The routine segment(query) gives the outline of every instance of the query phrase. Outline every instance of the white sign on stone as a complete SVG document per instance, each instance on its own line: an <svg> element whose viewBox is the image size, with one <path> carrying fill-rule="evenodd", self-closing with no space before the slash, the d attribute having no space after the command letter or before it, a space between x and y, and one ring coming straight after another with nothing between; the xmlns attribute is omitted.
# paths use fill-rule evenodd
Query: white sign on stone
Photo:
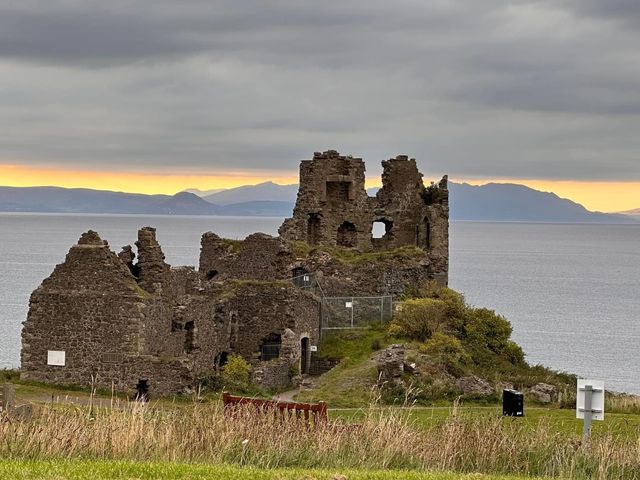
<svg viewBox="0 0 640 480"><path fill-rule="evenodd" d="M353 308L353 302L349 301L348 301L345 303L345 307L348 308Z"/></svg>
<svg viewBox="0 0 640 480"><path fill-rule="evenodd" d="M578 379L577 390L576 413L576 418L581 419L585 419L585 408L587 393L586 387L591 385L591 420L604 420L605 396L604 382L600 380Z"/></svg>
<svg viewBox="0 0 640 480"><path fill-rule="evenodd" d="M47 365L54 366L65 366L66 362L65 355L65 351L56 351L48 350L47 361Z"/></svg>
<svg viewBox="0 0 640 480"><path fill-rule="evenodd" d="M310 346L310 351L312 352L316 352L318 351L318 347L314 345Z"/></svg>

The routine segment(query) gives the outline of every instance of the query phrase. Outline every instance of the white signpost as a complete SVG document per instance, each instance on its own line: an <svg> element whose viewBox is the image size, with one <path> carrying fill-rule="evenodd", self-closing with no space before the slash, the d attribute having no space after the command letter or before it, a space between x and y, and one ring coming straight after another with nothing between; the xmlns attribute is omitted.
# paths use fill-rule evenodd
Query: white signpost
<svg viewBox="0 0 640 480"><path fill-rule="evenodd" d="M580 419L584 419L583 438L586 442L589 438L592 420L604 420L604 401L605 395L604 382L598 380L578 379L577 388L576 413L576 418Z"/></svg>

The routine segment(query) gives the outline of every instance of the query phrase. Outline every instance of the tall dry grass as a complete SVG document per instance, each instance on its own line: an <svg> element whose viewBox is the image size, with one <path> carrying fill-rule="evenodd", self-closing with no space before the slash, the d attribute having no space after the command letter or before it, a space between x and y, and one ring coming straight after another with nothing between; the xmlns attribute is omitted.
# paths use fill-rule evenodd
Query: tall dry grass
<svg viewBox="0 0 640 480"><path fill-rule="evenodd" d="M581 479L640 479L640 437L623 439L610 436L596 438L587 446L580 445L579 437L556 433L544 420L532 428L511 419L484 416L475 418L462 416L454 412L449 418L424 429L414 426L405 411L372 409L366 412L359 426L331 423L309 428L297 418L277 418L270 414L257 414L253 408L237 411L232 418L225 417L222 407L216 403L196 404L171 409L158 409L142 404L119 404L107 409L94 409L89 407L49 406L38 408L30 420L18 421L6 417L0 420L0 457L16 459L114 459L218 463L222 462L263 467L398 469L438 469L464 472L506 473Z"/></svg>

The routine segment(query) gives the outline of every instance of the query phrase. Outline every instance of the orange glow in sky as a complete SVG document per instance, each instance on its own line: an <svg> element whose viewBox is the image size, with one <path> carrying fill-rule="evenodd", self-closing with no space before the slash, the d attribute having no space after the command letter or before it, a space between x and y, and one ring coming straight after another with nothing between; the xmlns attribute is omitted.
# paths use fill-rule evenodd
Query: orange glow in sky
<svg viewBox="0 0 640 480"><path fill-rule="evenodd" d="M69 188L84 188L148 194L173 194L188 188L196 188L202 190L223 189L268 181L272 181L279 184L292 184L298 182L298 177L296 173L283 172L253 172L241 171L235 172L229 171L216 174L188 174L116 172L27 167L11 165L0 165L0 185L21 187L32 186L55 186Z"/></svg>
<svg viewBox="0 0 640 480"><path fill-rule="evenodd" d="M589 181L569 181L525 179L498 179L496 183L512 183L525 185L536 190L555 193L560 197L572 200L593 211L610 212L618 212L640 208L640 182ZM489 180L467 180L466 184L479 185L489 183Z"/></svg>
<svg viewBox="0 0 640 480"><path fill-rule="evenodd" d="M206 190L228 188L270 181L280 184L291 184L299 182L297 172L278 171L227 171L214 174L181 174L118 172L31 167L11 165L0 165L0 185L21 187L30 186L56 186L70 188L85 188L149 194L173 194L188 188ZM451 179L455 181L464 181L473 185L479 185L491 182L523 184L540 191L551 191L564 198L568 198L581 204L590 210L608 212L614 212L640 208L640 182L620 182L568 181L525 179L497 179L493 180ZM367 186L379 185L381 181L374 179Z"/></svg>

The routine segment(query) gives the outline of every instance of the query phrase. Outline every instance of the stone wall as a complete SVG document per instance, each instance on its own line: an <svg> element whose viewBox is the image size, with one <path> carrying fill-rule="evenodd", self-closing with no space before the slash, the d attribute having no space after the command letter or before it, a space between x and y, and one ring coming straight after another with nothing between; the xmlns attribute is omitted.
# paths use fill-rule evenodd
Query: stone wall
<svg viewBox="0 0 640 480"><path fill-rule="evenodd" d="M253 368L252 376L252 380L265 388L275 390L281 390L291 386L292 374L291 362L286 359L274 359L274 360L256 363Z"/></svg>
<svg viewBox="0 0 640 480"><path fill-rule="evenodd" d="M50 381L73 384L87 384L99 370L105 357L121 358L141 353L140 331L144 324L147 294L137 284L131 273L95 232L89 231L81 237L77 245L72 247L66 258L31 296L29 313L22 332L22 378L26 380ZM65 352L65 367L47 365L48 351Z"/></svg>
<svg viewBox="0 0 640 480"><path fill-rule="evenodd" d="M290 359L299 358L299 344L302 337L308 337L313 344L317 346L319 322L319 305L317 299L287 282L274 282L240 281L230 283L219 302L219 311L226 315L226 319L221 319L229 328L229 344L233 346L230 350L254 362L259 361L261 342L273 333L283 336L287 330L297 334L296 348L282 349Z"/></svg>
<svg viewBox="0 0 640 480"><path fill-rule="evenodd" d="M291 252L289 246L279 238L260 233L252 234L242 241L230 241L219 237L210 231L202 236L201 245L200 265L199 270L202 277L207 280L221 281L229 279L256 280L271 281L290 277L289 266Z"/></svg>
<svg viewBox="0 0 640 480"><path fill-rule="evenodd" d="M137 262L135 253L127 247L117 256L95 232L87 232L70 251L66 258L31 296L31 306L23 331L22 378L60 384L94 385L131 392L139 380L146 380L153 394L175 393L194 386L198 377L215 371L224 355L239 354L255 365L262 363L266 373L277 363L260 362L261 343L270 333L284 337L280 358L290 367L300 361L300 342L303 337L316 344L318 336L318 299L285 281L269 280L208 279L190 267L170 268L164 261L162 250L155 240L155 230L145 226L139 233ZM226 276L259 276L271 266L274 272L286 269L277 263L281 257L282 241L259 234L250 236L241 250L221 259L228 269ZM47 365L49 350L65 353L65 365ZM277 368L264 376L272 387L276 377L284 379ZM208 241L218 242L213 235L205 235L203 252Z"/></svg>
<svg viewBox="0 0 640 480"><path fill-rule="evenodd" d="M448 267L448 198L447 177L425 188L415 160L402 155L383 162L382 187L374 197L369 197L365 189L365 168L362 159L339 155L336 151L331 150L323 153L315 152L313 159L301 162L300 171L300 186L292 218L286 219L279 230L280 235L286 242L302 241L312 245L338 246L366 251L397 248L403 246L416 246L429 252L431 266L439 268L438 276L443 277ZM372 234L373 222L380 222L386 231L381 238L374 238Z"/></svg>

